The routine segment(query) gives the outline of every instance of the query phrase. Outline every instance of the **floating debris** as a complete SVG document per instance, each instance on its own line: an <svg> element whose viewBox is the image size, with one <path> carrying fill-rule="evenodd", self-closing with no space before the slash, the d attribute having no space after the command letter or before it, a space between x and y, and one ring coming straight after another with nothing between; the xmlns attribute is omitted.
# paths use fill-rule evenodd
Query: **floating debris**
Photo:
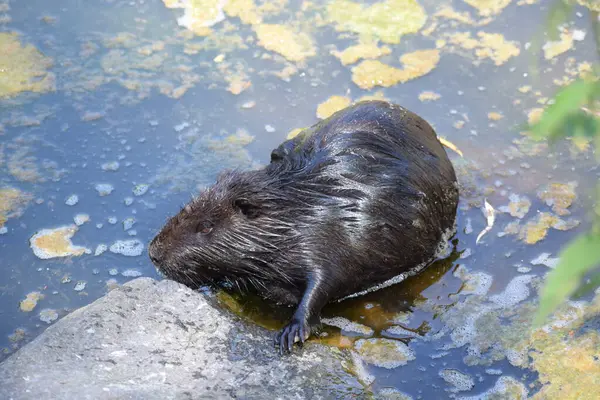
<svg viewBox="0 0 600 400"><path fill-rule="evenodd" d="M86 111L82 117L82 121L88 122L98 120L104 118L104 113L100 112Z"/></svg>
<svg viewBox="0 0 600 400"><path fill-rule="evenodd" d="M134 200L132 197L126 197L124 200L124 204L127 206L129 206L133 204Z"/></svg>
<svg viewBox="0 0 600 400"><path fill-rule="evenodd" d="M500 369L495 369L489 368L485 370L486 374L491 375L502 375L502 370Z"/></svg>
<svg viewBox="0 0 600 400"><path fill-rule="evenodd" d="M541 118L544 112L544 108L534 108L530 110L529 111L527 116L529 125L533 125L537 123Z"/></svg>
<svg viewBox="0 0 600 400"><path fill-rule="evenodd" d="M600 12L600 2L599 4L597 0L577 0L577 2L581 5L586 7L593 11Z"/></svg>
<svg viewBox="0 0 600 400"><path fill-rule="evenodd" d="M572 48L574 43L573 40L573 34L568 31L564 31L560 33L560 37L559 41L553 42L548 42L543 46L544 56L547 60L557 57L559 55L564 53Z"/></svg>
<svg viewBox="0 0 600 400"><path fill-rule="evenodd" d="M75 194L74 194L70 196L65 200L65 204L69 206L73 206L77 204L79 201L79 197Z"/></svg>
<svg viewBox="0 0 600 400"><path fill-rule="evenodd" d="M103 171L109 171L114 172L119 170L120 165L118 161L113 161L111 162L103 163L101 167Z"/></svg>
<svg viewBox="0 0 600 400"><path fill-rule="evenodd" d="M556 216L549 213L543 213L538 213L538 216L530 221L518 231L519 238L528 244L534 244L542 240L546 237L548 230L551 228L564 231L569 230L579 225L581 223L576 220L563 220Z"/></svg>
<svg viewBox="0 0 600 400"><path fill-rule="evenodd" d="M389 369L393 369L406 364L415 359L415 354L407 345L400 341L388 339L378 339L360 339L355 344L355 349L363 360L370 364Z"/></svg>
<svg viewBox="0 0 600 400"><path fill-rule="evenodd" d="M109 275L114 276L118 275L118 269L114 268L110 268L112 269L108 269L110 270L108 271Z"/></svg>
<svg viewBox="0 0 600 400"><path fill-rule="evenodd" d="M485 17L489 17L501 13L504 8L510 4L512 0L464 0L464 2L477 9L480 15Z"/></svg>
<svg viewBox="0 0 600 400"><path fill-rule="evenodd" d="M132 228L136 221L135 222L135 218L131 217L127 217L123 222L123 229L126 231Z"/></svg>
<svg viewBox="0 0 600 400"><path fill-rule="evenodd" d="M30 194L21 191L11 187L0 188L0 229L9 218L15 218L21 216L25 208L32 198Z"/></svg>
<svg viewBox="0 0 600 400"><path fill-rule="evenodd" d="M347 107L351 104L351 99L347 97L334 95L330 97L325 101L318 105L316 114L318 118L325 119L327 118L336 112L341 110Z"/></svg>
<svg viewBox="0 0 600 400"><path fill-rule="evenodd" d="M113 185L106 183L99 183L101 184L96 184L95 188L96 190L100 196L105 196L109 195L113 192L114 188Z"/></svg>
<svg viewBox="0 0 600 400"><path fill-rule="evenodd" d="M297 62L304 60L317 54L311 38L305 32L296 32L285 25L275 24L261 24L254 27L254 30L258 38L258 44L268 50L278 53L290 61Z"/></svg>
<svg viewBox="0 0 600 400"><path fill-rule="evenodd" d="M473 233L472 221L471 218L467 218L466 221L465 227L464 229L464 233L468 235L472 233Z"/></svg>
<svg viewBox="0 0 600 400"><path fill-rule="evenodd" d="M429 91L424 91L420 93L418 97L421 102L435 101L441 98L441 95L435 92Z"/></svg>
<svg viewBox="0 0 600 400"><path fill-rule="evenodd" d="M366 60L352 68L352 80L356 85L362 89L371 89L377 86L388 87L415 79L430 73L438 64L440 57L439 50L433 49L431 50L420 50L402 55L399 60L405 65L403 69L396 68L376 60Z"/></svg>
<svg viewBox="0 0 600 400"><path fill-rule="evenodd" d="M8 339L13 343L18 343L24 340L26 336L26 330L22 328L17 328L12 334L8 336Z"/></svg>
<svg viewBox="0 0 600 400"><path fill-rule="evenodd" d="M223 9L228 0L162 0L167 8L184 8L184 15L177 19L177 23L181 26L200 36L207 36L212 32L210 27L224 20L225 16Z"/></svg>
<svg viewBox="0 0 600 400"><path fill-rule="evenodd" d="M558 215L563 216L571 213L566 209L569 208L577 197L575 191L578 185L577 182L570 182L566 184L560 183L552 183L543 187L538 193L538 197L542 200L549 206L551 206L553 211Z"/></svg>
<svg viewBox="0 0 600 400"><path fill-rule="evenodd" d="M342 51L332 51L332 55L340 59L342 65L347 65L356 63L361 59L376 59L385 55L391 54L391 49L386 46L379 47L376 43L370 42L372 43L362 43L349 47Z"/></svg>
<svg viewBox="0 0 600 400"><path fill-rule="evenodd" d="M132 269L127 269L121 272L121 274L122 276L127 277L137 277L142 276L142 273L140 271Z"/></svg>
<svg viewBox="0 0 600 400"><path fill-rule="evenodd" d="M394 388L382 388L377 394L376 398L382 400L415 400L411 396L404 393ZM373 380L375 379L373 376Z"/></svg>
<svg viewBox="0 0 600 400"><path fill-rule="evenodd" d="M85 281L78 281L75 286L74 289L74 291L78 291L79 292L84 290L87 284L87 282Z"/></svg>
<svg viewBox="0 0 600 400"><path fill-rule="evenodd" d="M254 101L250 101L243 103L241 106L242 109L251 109L255 107L256 106L256 102Z"/></svg>
<svg viewBox="0 0 600 400"><path fill-rule="evenodd" d="M483 60L490 59L498 66L507 62L511 58L520 55L520 49L517 42L507 41L502 34L494 33L488 33L481 31L476 33L478 38L473 38L470 32L458 32L447 34L449 44L458 46L466 50L475 50L475 54L478 59L474 62L477 64Z"/></svg>
<svg viewBox="0 0 600 400"><path fill-rule="evenodd" d="M528 391L525 385L514 378L510 376L502 376L497 380L495 386L485 392L484 392L479 395L467 397L459 397L458 400L485 400L500 399L523 400L528 399Z"/></svg>
<svg viewBox="0 0 600 400"><path fill-rule="evenodd" d="M532 90L532 86L528 85L524 85L524 86L519 87L518 90L521 93L527 93L531 91Z"/></svg>
<svg viewBox="0 0 600 400"><path fill-rule="evenodd" d="M367 6L362 3L348 0L335 0L328 3L326 20L331 23L335 24L335 30L342 32L353 32L359 34L365 41L377 39L390 44L398 44L403 35L418 32L425 24L427 16L422 6L415 0L386 0Z"/></svg>
<svg viewBox="0 0 600 400"><path fill-rule="evenodd" d="M464 282L464 283L460 293L463 295L471 294L480 296L484 296L489 290L493 282L493 277L485 272L471 272L463 265L459 265L453 274Z"/></svg>
<svg viewBox="0 0 600 400"><path fill-rule="evenodd" d="M53 66L52 60L41 53L32 45L22 45L17 34L10 32L0 32L0 53L2 56L0 59L0 99L3 98L13 97L23 92L34 92L43 93L55 90L55 76L47 70Z"/></svg>
<svg viewBox="0 0 600 400"><path fill-rule="evenodd" d="M476 244L478 244L480 240L485 234L491 230L494 224L495 218L495 211L493 207L488 203L486 198L486 200L484 200L484 207L482 211L487 222L487 226L481 231L477 237L476 242Z"/></svg>
<svg viewBox="0 0 600 400"><path fill-rule="evenodd" d="M499 211L504 213L508 213L512 216L521 219L525 217L529 210L531 206L531 201L525 196L520 196L517 194L510 194L509 199L510 203L506 206L499 207Z"/></svg>
<svg viewBox="0 0 600 400"><path fill-rule="evenodd" d="M45 297L42 293L36 291L28 293L26 297L26 298L20 302L20 310L24 312L31 312L37 305L39 301Z"/></svg>
<svg viewBox="0 0 600 400"><path fill-rule="evenodd" d="M50 324L58 319L58 314L56 310L50 309L44 309L40 311L39 315L39 319L43 322Z"/></svg>
<svg viewBox="0 0 600 400"><path fill-rule="evenodd" d="M460 255L460 259L465 259L471 256L472 255L472 251L471 248L466 248Z"/></svg>
<svg viewBox="0 0 600 400"><path fill-rule="evenodd" d="M96 256L98 256L102 254L108 250L108 246L104 244L101 244L97 246L95 251L94 254Z"/></svg>
<svg viewBox="0 0 600 400"><path fill-rule="evenodd" d="M113 253L119 254L131 257L138 256L142 254L144 248L144 244L140 240L136 239L129 240L123 240L117 241L110 246L109 250Z"/></svg>
<svg viewBox="0 0 600 400"><path fill-rule="evenodd" d="M354 322L342 317L337 317L333 318L322 318L322 321L324 324L340 328L343 335L356 334L368 337L372 336L374 332L373 329L367 326Z"/></svg>
<svg viewBox="0 0 600 400"><path fill-rule="evenodd" d="M493 120L491 121L496 121L500 120L505 117L500 113L496 112L489 112L488 115L488 119Z"/></svg>
<svg viewBox="0 0 600 400"><path fill-rule="evenodd" d="M472 389L475 385L475 381L471 376L460 371L455 369L443 369L439 371L439 376L454 387L449 391L455 392L464 391L468 391Z"/></svg>
<svg viewBox="0 0 600 400"><path fill-rule="evenodd" d="M74 221L77 226L80 226L90 221L90 216L87 214L78 214L74 216Z"/></svg>
<svg viewBox="0 0 600 400"><path fill-rule="evenodd" d="M109 292L115 289L120 287L120 285L116 279L112 278L106 281L106 291Z"/></svg>
<svg viewBox="0 0 600 400"><path fill-rule="evenodd" d="M78 229L76 225L70 225L52 229L42 229L30 238L30 246L36 256L42 259L46 259L71 256L79 256L91 251L84 247L74 246L71 239Z"/></svg>
<svg viewBox="0 0 600 400"><path fill-rule="evenodd" d="M530 295L530 291L527 285L535 278L535 275L521 275L512 279L502 293L490 296L490 300L503 308L510 308L527 299Z"/></svg>
<svg viewBox="0 0 600 400"><path fill-rule="evenodd" d="M550 258L551 253L541 253L539 256L529 262L533 265L544 265L550 268L554 268L558 265L559 259L558 257L554 258Z"/></svg>
<svg viewBox="0 0 600 400"><path fill-rule="evenodd" d="M136 196L141 196L148 192L149 186L148 184L139 184L135 186L133 190L133 194Z"/></svg>
<svg viewBox="0 0 600 400"><path fill-rule="evenodd" d="M595 399L600 397L600 383L597 378L600 374L600 364L598 360L598 351L600 339L597 328L600 300L598 296L583 310L581 303L570 304L566 309L560 310L553 322L533 332L531 339L533 349L529 353L531 360L531 368L539 374L539 380L543 385L534 398L541 399Z"/></svg>
<svg viewBox="0 0 600 400"><path fill-rule="evenodd" d="M401 326L395 325L388 328L381 332L382 335L393 339L395 339L419 338L420 336L419 334L413 331L407 329Z"/></svg>

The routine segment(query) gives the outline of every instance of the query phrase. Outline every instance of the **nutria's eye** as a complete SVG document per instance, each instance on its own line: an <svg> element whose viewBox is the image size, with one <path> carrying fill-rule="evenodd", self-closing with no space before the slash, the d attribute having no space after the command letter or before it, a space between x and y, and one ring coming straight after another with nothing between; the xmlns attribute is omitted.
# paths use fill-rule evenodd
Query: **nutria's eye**
<svg viewBox="0 0 600 400"><path fill-rule="evenodd" d="M197 228L197 232L202 234L205 235L209 234L213 229L213 227L211 223L206 221L204 221L200 223Z"/></svg>

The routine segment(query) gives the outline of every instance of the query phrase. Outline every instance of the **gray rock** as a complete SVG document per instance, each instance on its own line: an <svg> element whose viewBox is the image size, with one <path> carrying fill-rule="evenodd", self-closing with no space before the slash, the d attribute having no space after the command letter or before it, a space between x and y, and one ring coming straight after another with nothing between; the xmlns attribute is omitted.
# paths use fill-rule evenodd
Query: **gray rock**
<svg viewBox="0 0 600 400"><path fill-rule="evenodd" d="M175 282L166 280L158 282L149 278L138 278L112 291L103 298L64 317L0 365L0 399L222 399L229 398L252 399L277 399L364 398L370 395L352 374L345 371L353 366L344 353L313 343L306 344L303 349L290 356L278 356L272 343L273 333L260 328L214 306L211 299Z"/></svg>

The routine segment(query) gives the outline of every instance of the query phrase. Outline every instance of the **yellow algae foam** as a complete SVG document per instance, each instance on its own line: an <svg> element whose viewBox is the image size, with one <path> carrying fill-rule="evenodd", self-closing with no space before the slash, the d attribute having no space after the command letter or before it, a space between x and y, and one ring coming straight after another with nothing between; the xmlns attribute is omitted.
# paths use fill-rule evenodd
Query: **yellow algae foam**
<svg viewBox="0 0 600 400"><path fill-rule="evenodd" d="M596 0L577 0L577 2L581 5L586 7L593 11L600 12L600 1Z"/></svg>
<svg viewBox="0 0 600 400"><path fill-rule="evenodd" d="M510 4L512 0L464 0L464 2L477 9L480 15L487 17L499 14L506 7Z"/></svg>
<svg viewBox="0 0 600 400"><path fill-rule="evenodd" d="M20 302L20 310L24 312L31 312L37 305L39 301L45 297L42 293L35 291L26 295L26 298Z"/></svg>
<svg viewBox="0 0 600 400"><path fill-rule="evenodd" d="M326 20L334 24L337 31L346 32L354 32L366 39L377 39L383 42L393 44L399 43L402 36L406 34L418 32L423 26L428 18L422 6L415 0L390 0L378 2L369 6L357 2L346 0L333 0L327 6Z"/></svg>
<svg viewBox="0 0 600 400"><path fill-rule="evenodd" d="M466 50L474 50L477 58L476 63L483 61L490 58L498 66L507 62L511 58L520 55L520 49L517 42L510 41L506 40L502 34L496 33L488 33L481 31L477 33L477 38L472 37L471 32L456 32L447 35L448 42L452 45L458 46Z"/></svg>
<svg viewBox="0 0 600 400"><path fill-rule="evenodd" d="M254 0L228 0L224 6L224 10L227 15L232 18L237 17L244 24L256 25L262 22L265 16L269 16L276 15L284 11L288 4L288 0L272 0L266 1L259 5L256 4Z"/></svg>
<svg viewBox="0 0 600 400"><path fill-rule="evenodd" d="M316 111L317 117L323 119L327 118L336 112L345 108L349 106L352 102L350 98L343 96L334 95L330 97L325 101L319 104Z"/></svg>
<svg viewBox="0 0 600 400"><path fill-rule="evenodd" d="M431 91L424 91L420 93L418 97L421 102L435 101L441 98L441 95L435 92Z"/></svg>
<svg viewBox="0 0 600 400"><path fill-rule="evenodd" d="M560 37L558 41L554 41L548 42L543 46L544 56L547 61L558 56L566 52L572 48L574 43L573 38L573 34L568 31L564 31L560 33Z"/></svg>
<svg viewBox="0 0 600 400"><path fill-rule="evenodd" d="M290 61L297 62L302 61L307 58L316 55L316 50L311 38L307 34L300 32L296 32L284 25L278 24L260 24L253 27L258 39L258 44L268 50L277 53L281 55Z"/></svg>
<svg viewBox="0 0 600 400"><path fill-rule="evenodd" d="M0 32L0 80L0 98L12 97L17 95L22 92L36 92L41 93L55 90L55 79L53 74L47 70L53 65L51 58L45 56L32 45L22 45L17 34L8 32Z"/></svg>
<svg viewBox="0 0 600 400"><path fill-rule="evenodd" d="M179 25L188 29L192 32L200 36L207 36L212 32L210 27L224 20L225 16L223 9L228 0L162 0L167 8L180 8L184 9L184 15L177 20Z"/></svg>
<svg viewBox="0 0 600 400"><path fill-rule="evenodd" d="M405 54L399 59L404 65L403 69L396 68L376 60L366 60L352 68L352 79L354 83L362 89L371 89L377 86L389 87L401 83L426 75L436 67L440 58L439 50L434 49L430 50L420 50L410 53Z"/></svg>
<svg viewBox="0 0 600 400"><path fill-rule="evenodd" d="M30 246L36 256L42 259L48 259L60 257L75 256L79 256L91 252L88 248L73 245L71 239L78 229L76 225L69 225L51 229L42 229L30 238Z"/></svg>
<svg viewBox="0 0 600 400"><path fill-rule="evenodd" d="M380 47L375 43L359 43L359 44L351 46L341 51L332 51L332 54L341 61L342 65L347 65L356 63L361 59L376 59L385 55L391 54L391 49L387 46Z"/></svg>
<svg viewBox="0 0 600 400"><path fill-rule="evenodd" d="M10 187L0 188L0 229L9 218L20 216L23 209L31 199L31 195L24 193L17 189Z"/></svg>

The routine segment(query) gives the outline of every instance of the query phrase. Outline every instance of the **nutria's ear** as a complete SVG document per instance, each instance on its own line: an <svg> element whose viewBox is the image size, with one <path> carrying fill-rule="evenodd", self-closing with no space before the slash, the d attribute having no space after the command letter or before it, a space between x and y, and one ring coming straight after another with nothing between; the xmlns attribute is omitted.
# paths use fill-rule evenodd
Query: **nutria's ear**
<svg viewBox="0 0 600 400"><path fill-rule="evenodd" d="M234 201L234 206L242 212L247 218L251 219L255 218L259 216L259 207L255 204L251 203L248 199L244 198L239 198Z"/></svg>

